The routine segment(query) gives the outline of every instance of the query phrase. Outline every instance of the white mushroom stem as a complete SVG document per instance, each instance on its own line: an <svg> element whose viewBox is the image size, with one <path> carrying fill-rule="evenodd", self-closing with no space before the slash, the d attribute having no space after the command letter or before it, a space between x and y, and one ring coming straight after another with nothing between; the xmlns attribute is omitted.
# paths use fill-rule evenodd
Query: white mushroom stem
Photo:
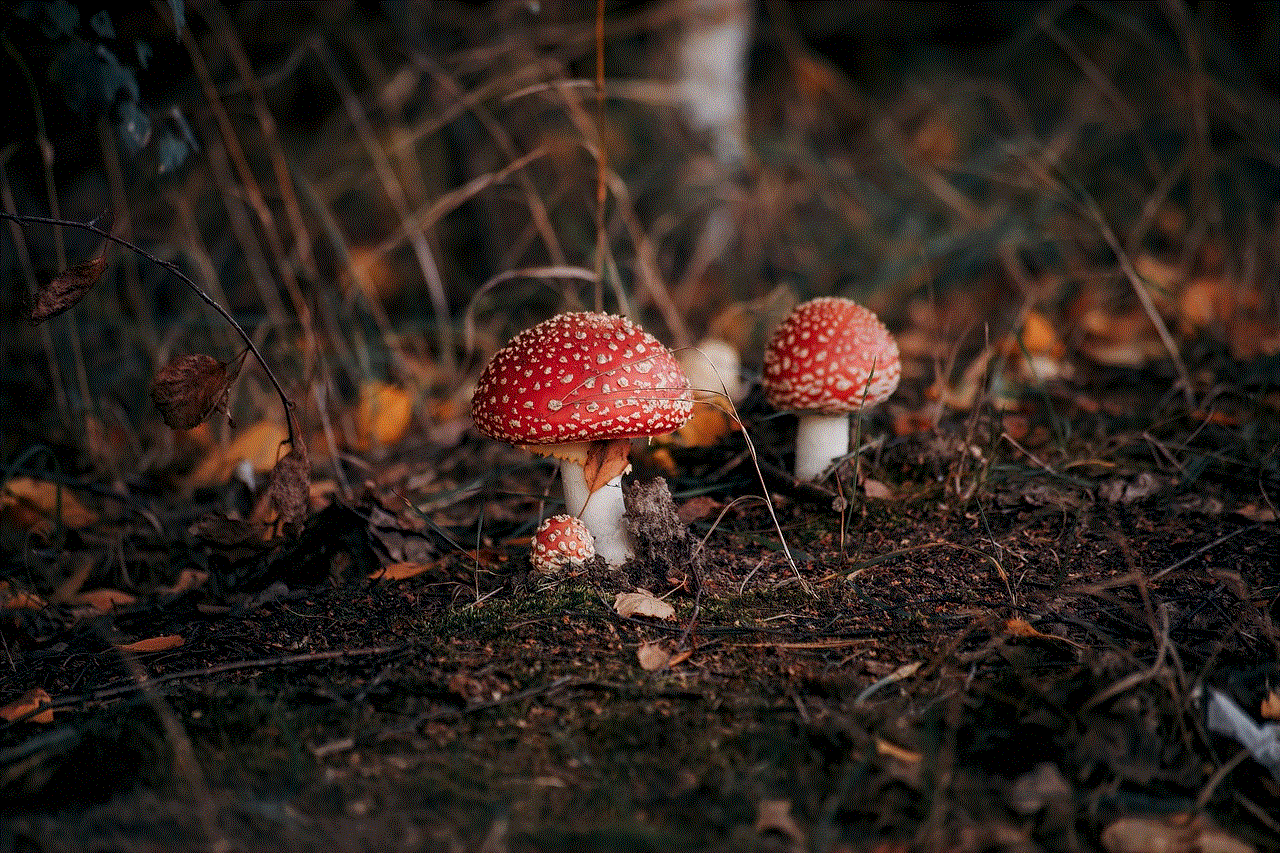
<svg viewBox="0 0 1280 853"><path fill-rule="evenodd" d="M848 414L828 415L800 411L798 415L798 428L796 442L795 476L798 481L809 481L817 479L834 461L848 454L850 447L850 426Z"/></svg>
<svg viewBox="0 0 1280 853"><path fill-rule="evenodd" d="M582 463L565 458L561 463L561 474L567 514L579 516L594 537L596 552L611 566L620 566L634 556L630 535L622 522L625 509L620 474L593 493L589 492Z"/></svg>

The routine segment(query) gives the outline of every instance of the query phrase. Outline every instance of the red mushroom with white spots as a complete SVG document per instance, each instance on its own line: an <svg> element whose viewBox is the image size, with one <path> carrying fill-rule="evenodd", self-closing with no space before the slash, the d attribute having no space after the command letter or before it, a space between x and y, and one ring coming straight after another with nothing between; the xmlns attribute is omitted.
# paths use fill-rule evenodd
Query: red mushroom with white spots
<svg viewBox="0 0 1280 853"><path fill-rule="evenodd" d="M795 471L797 480L813 480L823 473L834 461L850 452L850 413L879 404L889 398L899 383L901 368L897 342L873 312L845 298L824 297L801 304L774 330L764 357L763 386L771 406L798 414Z"/></svg>
<svg viewBox="0 0 1280 853"><path fill-rule="evenodd" d="M666 434L680 427L691 415L693 402L687 379L669 351L658 340L624 317L581 312L558 315L518 334L490 360L479 379L472 399L472 416L478 428L487 435L560 460L567 512L582 519L595 538L596 551L611 565L620 565L632 556L631 542L622 522L624 508L620 477L628 469L627 456L631 439Z"/></svg>
<svg viewBox="0 0 1280 853"><path fill-rule="evenodd" d="M531 563L536 572L551 573L567 567L577 567L594 557L596 552L592 535L583 522L577 517L561 514L546 518L538 527L531 541Z"/></svg>

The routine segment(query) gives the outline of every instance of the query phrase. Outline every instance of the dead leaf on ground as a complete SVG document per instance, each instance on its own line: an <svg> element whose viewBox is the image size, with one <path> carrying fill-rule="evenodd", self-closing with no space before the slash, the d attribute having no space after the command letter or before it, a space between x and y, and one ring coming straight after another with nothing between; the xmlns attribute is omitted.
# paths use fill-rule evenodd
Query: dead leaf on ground
<svg viewBox="0 0 1280 853"><path fill-rule="evenodd" d="M185 641L181 635L163 635L119 645L118 650L136 654L160 652L178 647L183 645Z"/></svg>
<svg viewBox="0 0 1280 853"><path fill-rule="evenodd" d="M396 581L408 579L433 570L439 565L437 562L429 563L406 561L391 564L370 574L369 579L374 580L381 580Z"/></svg>
<svg viewBox="0 0 1280 853"><path fill-rule="evenodd" d="M72 598L74 604L86 606L91 610L98 613L106 613L118 607L123 607L135 603L136 597L128 593L116 589L106 588L99 588L79 593Z"/></svg>
<svg viewBox="0 0 1280 853"><path fill-rule="evenodd" d="M0 707L0 718L12 723L19 718L26 717L26 722L49 724L53 722L54 716L52 708L47 708L31 716L25 716L37 710L42 705L48 705L52 702L49 694L42 688L35 688L28 691L12 702Z"/></svg>
<svg viewBox="0 0 1280 853"><path fill-rule="evenodd" d="M792 803L788 800L774 800L770 799L760 801L757 805L757 817L754 827L755 832L762 833L772 830L781 833L792 841L795 846L803 847L806 840L806 835L796 822L790 813Z"/></svg>
<svg viewBox="0 0 1280 853"><path fill-rule="evenodd" d="M1280 693L1272 689L1261 702L1260 711L1260 715L1263 719L1276 720L1280 720Z"/></svg>
<svg viewBox="0 0 1280 853"><path fill-rule="evenodd" d="M192 489L222 485L228 481L241 462L248 462L256 474L263 474L273 469L279 457L279 447L288 439L288 430L282 425L272 421L264 420L244 429L229 446L212 448L188 479L188 487Z"/></svg>
<svg viewBox="0 0 1280 853"><path fill-rule="evenodd" d="M660 642L648 642L642 644L637 651L637 657L639 664L643 670L651 672L665 668L671 662L671 654L665 650Z"/></svg>
<svg viewBox="0 0 1280 853"><path fill-rule="evenodd" d="M635 592L627 593L617 593L615 600L614 609L617 614L624 617L637 616L646 616L666 620L674 619L675 613L674 607L668 603L657 598L647 590L639 589Z"/></svg>
<svg viewBox="0 0 1280 853"><path fill-rule="evenodd" d="M694 448L715 446L723 437L741 428L739 422L727 411L729 404L722 400L699 401L694 407L690 418L674 432L654 439L655 444L668 444L678 447Z"/></svg>
<svg viewBox="0 0 1280 853"><path fill-rule="evenodd" d="M691 498L680 505L676 511L681 524L688 525L709 517L723 508L724 504L716 499L706 495L699 495Z"/></svg>
<svg viewBox="0 0 1280 853"><path fill-rule="evenodd" d="M362 451L395 445L403 438L412 420L414 404L414 396L398 386L369 379L361 384L358 400L352 414L356 432L357 446Z"/></svg>
<svg viewBox="0 0 1280 853"><path fill-rule="evenodd" d="M1250 521L1259 523L1272 522L1277 521L1277 515L1275 510L1268 506L1262 506L1250 503L1239 507L1234 510L1236 514Z"/></svg>
<svg viewBox="0 0 1280 853"><path fill-rule="evenodd" d="M175 596L202 586L207 580L210 574L206 571L197 569L183 569L173 584L167 587L159 587L156 591L163 595Z"/></svg>
<svg viewBox="0 0 1280 853"><path fill-rule="evenodd" d="M1184 822L1174 823L1169 819L1152 816L1128 816L1115 820L1104 829L1101 836L1102 846L1110 853L1192 853L1195 849L1196 828Z"/></svg>
<svg viewBox="0 0 1280 853"><path fill-rule="evenodd" d="M60 273L53 279L39 288L30 316L31 323L39 323L64 312L75 306L99 280L107 265L105 252L80 264L72 266Z"/></svg>
<svg viewBox="0 0 1280 853"><path fill-rule="evenodd" d="M875 740L876 754L888 757L911 764L915 764L921 761L922 755L918 752L906 749L881 738L877 737Z"/></svg>
<svg viewBox="0 0 1280 853"><path fill-rule="evenodd" d="M862 484L865 495L870 498L879 499L890 499L893 495L892 490L883 482L873 479L868 478L863 480Z"/></svg>
<svg viewBox="0 0 1280 853"><path fill-rule="evenodd" d="M0 509L13 524L21 529L40 531L46 530L53 521L60 519L64 526L75 529L83 528L98 522L98 516L83 506L67 488L58 484L26 477L15 477L5 482L0 492Z"/></svg>
<svg viewBox="0 0 1280 853"><path fill-rule="evenodd" d="M7 609L42 609L45 605L45 601L39 596L34 593L19 588L12 580L0 580L0 610Z"/></svg>

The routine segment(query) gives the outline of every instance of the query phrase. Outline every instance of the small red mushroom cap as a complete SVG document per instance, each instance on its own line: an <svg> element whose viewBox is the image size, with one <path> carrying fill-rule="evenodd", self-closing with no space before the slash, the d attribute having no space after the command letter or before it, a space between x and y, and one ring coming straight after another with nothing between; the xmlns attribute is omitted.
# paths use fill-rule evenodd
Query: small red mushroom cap
<svg viewBox="0 0 1280 853"><path fill-rule="evenodd" d="M670 352L658 340L624 317L581 312L560 314L516 335L487 365L477 383L472 402L472 416L478 428L490 437L518 445L548 445L657 436L672 432L690 418L693 402L687 379Z"/></svg>
<svg viewBox="0 0 1280 853"><path fill-rule="evenodd" d="M850 300L837 297L821 297L799 305L774 331L765 354L763 369L763 384L769 404L780 410L835 415L875 405L887 399L899 384L901 368L897 342L874 313Z"/></svg>
<svg viewBox="0 0 1280 853"><path fill-rule="evenodd" d="M531 562L534 569L540 572L553 572L567 566L580 565L595 556L594 539L584 523L577 517L562 514L546 518L537 529L531 543Z"/></svg>

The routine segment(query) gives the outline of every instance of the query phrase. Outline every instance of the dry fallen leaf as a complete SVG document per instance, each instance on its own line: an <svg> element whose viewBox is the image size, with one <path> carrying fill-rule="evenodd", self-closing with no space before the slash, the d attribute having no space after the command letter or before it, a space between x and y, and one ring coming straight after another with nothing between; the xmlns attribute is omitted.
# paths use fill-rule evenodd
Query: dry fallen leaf
<svg viewBox="0 0 1280 853"><path fill-rule="evenodd" d="M21 528L35 530L46 529L53 520L58 519L67 527L77 529L96 523L98 519L96 514L85 508L68 489L58 484L26 477L15 477L5 482L0 492L0 507L12 523Z"/></svg>
<svg viewBox="0 0 1280 853"><path fill-rule="evenodd" d="M73 597L73 602L80 605L87 605L91 610L104 613L108 612L117 607L123 607L132 604L137 600L134 596L119 590L107 588L101 588L81 592Z"/></svg>
<svg viewBox="0 0 1280 853"><path fill-rule="evenodd" d="M1260 715L1263 719L1276 720L1280 720L1280 693L1272 689L1261 702L1260 711Z"/></svg>
<svg viewBox="0 0 1280 853"><path fill-rule="evenodd" d="M369 579L374 580L383 580L396 581L411 578L435 569L437 564L406 561L391 564L370 574Z"/></svg>
<svg viewBox="0 0 1280 853"><path fill-rule="evenodd" d="M19 588L12 580L0 580L0 610L7 609L39 609L45 606L44 600L39 596L33 593Z"/></svg>
<svg viewBox="0 0 1280 853"><path fill-rule="evenodd" d="M875 740L876 751L878 755L890 757L910 764L914 764L920 762L922 758L921 753L903 748L881 738L877 737Z"/></svg>
<svg viewBox="0 0 1280 853"><path fill-rule="evenodd" d="M158 588L157 592L163 595L178 595L201 586L207 581L209 575L207 571L196 569L183 569L177 578L171 586Z"/></svg>
<svg viewBox="0 0 1280 853"><path fill-rule="evenodd" d="M666 667L671 660L671 655L657 642L649 642L641 645L637 651L638 662L643 670L652 672Z"/></svg>
<svg viewBox="0 0 1280 853"><path fill-rule="evenodd" d="M669 435L656 437L653 442L660 445L669 444L678 447L711 447L718 443L721 438L739 429L741 424L727 412L728 403L722 400L698 401L694 408L690 417L679 429Z"/></svg>
<svg viewBox="0 0 1280 853"><path fill-rule="evenodd" d="M162 635L117 646L122 651L137 654L165 651L183 645L185 641L181 635Z"/></svg>
<svg viewBox="0 0 1280 853"><path fill-rule="evenodd" d="M279 447L287 440L288 432L283 425L265 420L244 429L229 446L212 448L188 479L189 488L211 487L221 485L227 482L241 462L247 461L255 473L262 474L273 469L279 457Z"/></svg>
<svg viewBox="0 0 1280 853"><path fill-rule="evenodd" d="M37 710L41 705L48 705L52 702L49 694L42 688L35 688L28 691L16 700L0 708L0 718L12 722L22 717L26 717L26 721L44 724L49 724L53 722L53 712L52 707L28 717L26 716Z"/></svg>
<svg viewBox="0 0 1280 853"><path fill-rule="evenodd" d="M403 389L387 383L370 380L361 384L359 396L353 415L358 447L363 450L379 447L388 447L399 442L406 432L412 419L414 403L414 397Z"/></svg>
<svg viewBox="0 0 1280 853"><path fill-rule="evenodd" d="M1110 853L1193 853L1196 849L1195 837L1198 829L1192 824L1172 818L1149 816L1127 816L1115 820L1103 830L1101 837L1102 846Z"/></svg>
<svg viewBox="0 0 1280 853"><path fill-rule="evenodd" d="M74 307L97 282L106 268L106 259L105 252L80 264L69 267L39 289L30 316L31 323L39 323Z"/></svg>
<svg viewBox="0 0 1280 853"><path fill-rule="evenodd" d="M892 498L892 491L887 485L880 481L868 478L862 482L864 492L867 497L875 499L888 499Z"/></svg>
<svg viewBox="0 0 1280 853"><path fill-rule="evenodd" d="M615 600L614 609L617 614L624 617L635 616L646 616L666 620L674 618L675 611L672 605L655 597L648 590L639 589L635 592L627 593L617 593Z"/></svg>
<svg viewBox="0 0 1280 853"><path fill-rule="evenodd" d="M754 828L758 834L770 830L778 832L789 838L798 847L804 847L806 835L790 814L791 804L790 800L761 800L757 805L757 817Z"/></svg>

